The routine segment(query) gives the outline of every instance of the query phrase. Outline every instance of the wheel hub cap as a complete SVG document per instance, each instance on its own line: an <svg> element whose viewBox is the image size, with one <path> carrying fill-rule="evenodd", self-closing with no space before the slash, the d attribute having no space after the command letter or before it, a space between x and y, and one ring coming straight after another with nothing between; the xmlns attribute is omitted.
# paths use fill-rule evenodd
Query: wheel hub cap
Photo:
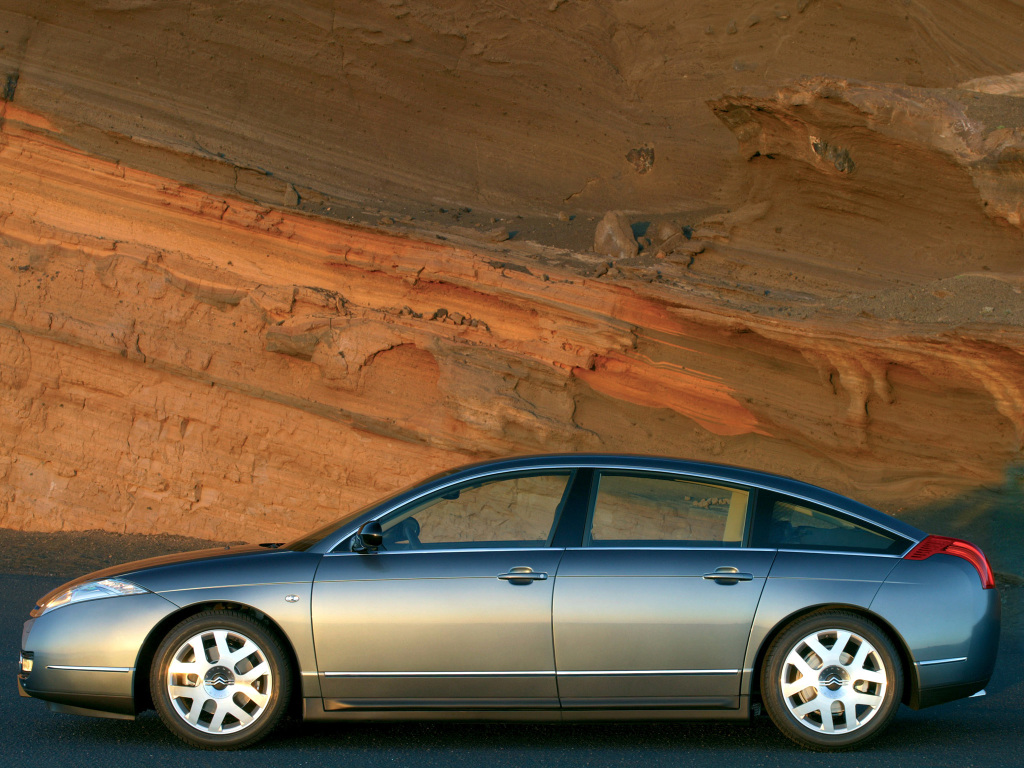
<svg viewBox="0 0 1024 768"><path fill-rule="evenodd" d="M818 680L822 695L833 697L837 697L841 696L843 687L849 684L850 677L848 672L840 666L836 665L828 665L819 675Z"/></svg>
<svg viewBox="0 0 1024 768"><path fill-rule="evenodd" d="M222 666L214 666L206 673L204 684L207 693L214 698L222 698L228 695L227 689L234 684L235 677L232 671L226 667Z"/></svg>

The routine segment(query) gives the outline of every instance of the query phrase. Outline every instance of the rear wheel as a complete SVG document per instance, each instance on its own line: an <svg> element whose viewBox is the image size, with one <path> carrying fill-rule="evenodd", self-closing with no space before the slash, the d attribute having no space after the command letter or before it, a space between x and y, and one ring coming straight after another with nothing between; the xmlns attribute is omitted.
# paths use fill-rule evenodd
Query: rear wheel
<svg viewBox="0 0 1024 768"><path fill-rule="evenodd" d="M902 695L903 673L899 657L891 641L877 625L856 614L843 611L826 611L805 617L787 626L771 645L762 670L761 688L765 706L772 720L786 736L803 746L818 750L843 750L862 744L882 731L894 717Z"/></svg>
<svg viewBox="0 0 1024 768"><path fill-rule="evenodd" d="M290 694L291 682L285 652L275 634L266 625L238 612L218 610L198 614L178 624L165 638L157 650L150 675L151 690L155 706L165 725L181 739L192 745L208 749L231 749L250 745L267 735L279 721L286 708Z"/></svg>

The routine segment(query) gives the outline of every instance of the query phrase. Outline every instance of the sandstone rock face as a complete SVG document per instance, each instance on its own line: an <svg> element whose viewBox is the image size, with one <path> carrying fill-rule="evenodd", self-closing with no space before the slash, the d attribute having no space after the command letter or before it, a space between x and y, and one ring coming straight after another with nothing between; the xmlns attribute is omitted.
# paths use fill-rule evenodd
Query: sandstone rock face
<svg viewBox="0 0 1024 768"><path fill-rule="evenodd" d="M996 271L1024 271L1024 130L1020 98L954 89L930 89L815 78L777 89L752 88L709 102L715 112L736 135L750 164L749 205L765 205L764 215L743 224L737 233L761 243L780 244L782 239L773 230L780 223L787 224L785 238L796 237L804 250L839 257L852 266L914 278L947 276L978 267L981 260ZM864 251L865 243L914 258L887 261Z"/></svg>
<svg viewBox="0 0 1024 768"><path fill-rule="evenodd" d="M588 279L584 262L546 263L543 275L534 260L380 233L205 192L75 151L46 129L45 120L7 105L0 152L3 254L0 293L0 526L35 530L86 529L178 533L224 540L279 540L325 521L408 482L472 458L551 450L622 450L718 459L798 475L879 503L991 481L1019 454L1024 427L1024 361L1019 330L1006 328L893 332L868 322L794 322L753 313L739 318L714 301L656 282Z"/></svg>
<svg viewBox="0 0 1024 768"><path fill-rule="evenodd" d="M596 216L610 209L674 211L712 198L733 167L733 139L704 104L731 88L786 82L807 73L825 72L862 81L943 87L980 77L1024 71L1017 4L953 0L904 4L857 0L839 3L783 3L791 19L775 18L773 4L731 0L691 0L683 14L675 0L592 0L563 3L552 13L546 3L492 5L470 0L443 0L328 4L315 0L257 0L210 4L108 0L102 3L47 3L36 0L1 0L0 83L16 93L15 102L64 124L82 124L206 158L224 158L237 169L240 195L269 172L279 185L277 204L287 201L289 183L362 203L392 197L398 206L423 201L505 209L578 206ZM655 147L658 160L648 173L638 173L628 155Z"/></svg>
<svg viewBox="0 0 1024 768"><path fill-rule="evenodd" d="M1024 435L1024 109L1018 4L973 2L805 2L755 7L742 2L647 0L495 5L460 0L333 4L296 0L201 4L110 0L101 4L0 1L0 527L183 534L220 540L281 541L428 474L474 459L524 452L614 450L718 460L791 474L893 511L1019 476Z"/></svg>

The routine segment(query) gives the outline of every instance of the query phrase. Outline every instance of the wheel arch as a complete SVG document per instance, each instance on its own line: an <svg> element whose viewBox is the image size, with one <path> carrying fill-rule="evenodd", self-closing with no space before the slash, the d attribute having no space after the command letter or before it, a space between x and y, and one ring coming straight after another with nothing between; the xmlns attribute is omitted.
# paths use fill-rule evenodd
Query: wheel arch
<svg viewBox="0 0 1024 768"><path fill-rule="evenodd" d="M892 624L883 617L861 606L839 603L826 603L796 610L778 621L765 636L756 654L751 678L750 691L752 699L761 695L760 684L763 667L768 650L774 641L790 624L818 613L835 610L840 610L855 614L876 624L888 637L898 653L903 670L904 683L901 703L913 706L917 700L920 686L916 667L906 642Z"/></svg>
<svg viewBox="0 0 1024 768"><path fill-rule="evenodd" d="M153 663L156 651L162 641L175 626L194 615L210 610L227 610L241 613L264 623L274 632L287 654L287 662L293 677L292 695L288 707L291 712L301 705L302 695L296 695L295 691L300 690L301 678L301 670L296 652L290 639L277 622L264 612L243 603L221 600L212 600L187 605L167 615L151 629L140 649L136 662L133 686L133 699L136 714L154 707L150 687L150 670Z"/></svg>

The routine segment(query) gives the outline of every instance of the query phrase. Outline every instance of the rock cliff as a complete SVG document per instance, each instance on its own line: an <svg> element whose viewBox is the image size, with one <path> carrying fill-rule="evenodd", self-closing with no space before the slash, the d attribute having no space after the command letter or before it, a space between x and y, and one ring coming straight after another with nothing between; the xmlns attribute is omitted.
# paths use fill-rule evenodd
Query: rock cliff
<svg viewBox="0 0 1024 768"><path fill-rule="evenodd" d="M740 3L696 5L684 20L673 3L555 3L510 19L506 8L393 2L325 11L312 2L193 7L142 0L93 6L4 3L6 85L0 107L0 528L174 533L220 540L282 540L401 486L467 460L522 452L616 450L718 460L790 474L894 511L982 486L997 486L1020 459L1024 434L1024 116L1014 72L1024 70L1024 55L1011 43L1016 5L807 3L739 11ZM615 258L592 252L595 229L608 208L620 211L619 239L638 241ZM818 58L848 78L799 76ZM917 56L880 55L886 39ZM948 38L955 5L964 35Z"/></svg>

